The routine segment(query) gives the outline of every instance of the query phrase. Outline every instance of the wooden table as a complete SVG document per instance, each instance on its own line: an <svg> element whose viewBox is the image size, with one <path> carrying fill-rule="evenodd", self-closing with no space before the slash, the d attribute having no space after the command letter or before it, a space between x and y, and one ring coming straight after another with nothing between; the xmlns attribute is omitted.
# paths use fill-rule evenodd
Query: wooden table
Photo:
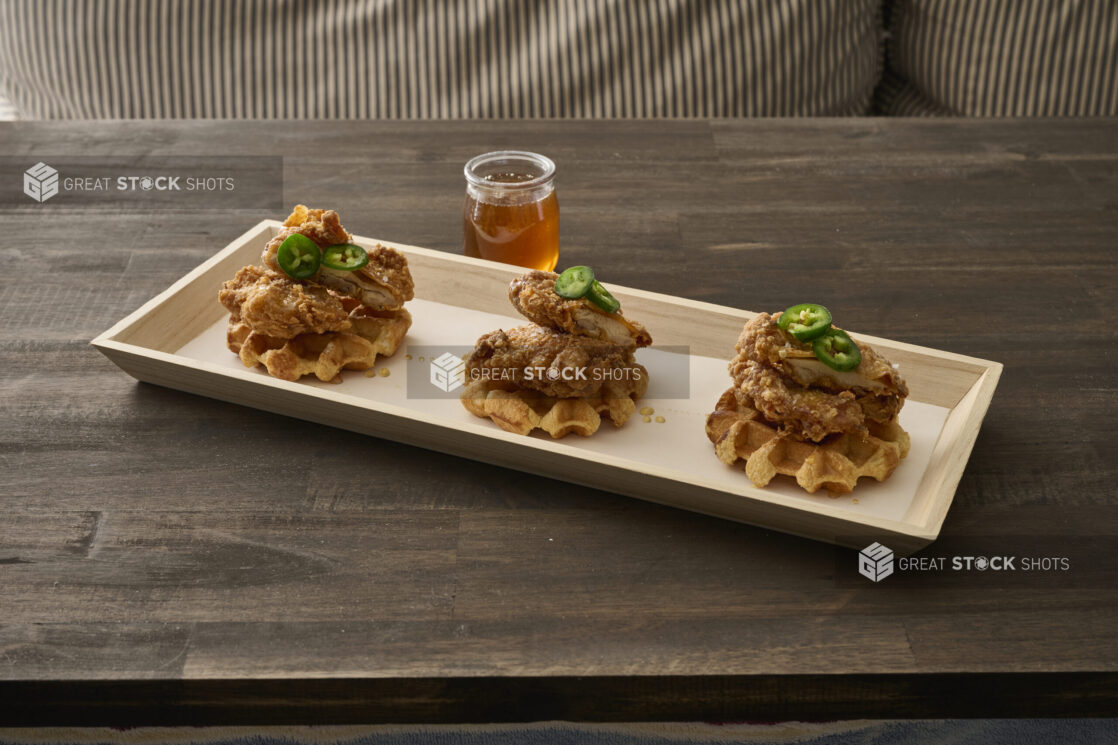
<svg viewBox="0 0 1118 745"><path fill-rule="evenodd" d="M265 216L247 211L212 212L63 210L30 203L3 211L0 368L0 723L758 719L970 715L1090 715L1118 711L1118 576L1089 587L978 587L962 581L931 586L836 582L836 561L855 560L829 546L137 383L100 356L87 342ZM942 535L1058 535L1074 542L1118 533L1115 367L1118 224L1118 121L951 121L829 120L403 123L29 123L0 125L0 155L284 155L284 202L334 206L353 232L449 251L459 250L463 162L474 153L509 147L542 151L558 161L564 263L592 263L621 284L755 310L776 310L808 298L840 309L844 325L862 332L1001 361L1006 368ZM314 458L298 468L284 455L309 446Z"/></svg>

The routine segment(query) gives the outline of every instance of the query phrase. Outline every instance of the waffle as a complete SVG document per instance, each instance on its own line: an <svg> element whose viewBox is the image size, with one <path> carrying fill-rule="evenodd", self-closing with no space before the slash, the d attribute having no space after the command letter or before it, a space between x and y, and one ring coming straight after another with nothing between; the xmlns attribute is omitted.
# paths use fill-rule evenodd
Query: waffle
<svg viewBox="0 0 1118 745"><path fill-rule="evenodd" d="M745 473L756 486L764 487L778 474L793 476L801 487L811 494L823 487L833 496L849 493L860 477L867 476L881 481L889 476L908 453L910 441L908 434L894 421L884 425L868 422L869 434L865 436L854 434L832 435L819 443L803 442L779 435L776 427L765 421L755 409L739 404L732 389L724 393L707 419L706 432L720 460L728 466L745 459Z"/></svg>
<svg viewBox="0 0 1118 745"><path fill-rule="evenodd" d="M460 397L465 408L479 418L488 418L504 430L525 436L537 428L546 431L552 438L559 439L571 433L586 437L594 434L600 427L603 417L608 418L617 427L621 427L636 410L634 401L643 391L628 395L607 393L603 396L594 398L553 398L528 389L505 390L488 380L476 380L467 384Z"/></svg>
<svg viewBox="0 0 1118 745"><path fill-rule="evenodd" d="M247 368L262 364L272 376L291 381L312 374L322 381L338 380L341 369L366 370L373 366L378 355L390 356L395 352L411 324L411 317L407 310L399 309L389 316L375 316L356 311L350 314L351 330L316 334L301 334L291 339L282 339L263 335L255 332L239 318L231 317L227 330L227 344L230 350L238 354Z"/></svg>

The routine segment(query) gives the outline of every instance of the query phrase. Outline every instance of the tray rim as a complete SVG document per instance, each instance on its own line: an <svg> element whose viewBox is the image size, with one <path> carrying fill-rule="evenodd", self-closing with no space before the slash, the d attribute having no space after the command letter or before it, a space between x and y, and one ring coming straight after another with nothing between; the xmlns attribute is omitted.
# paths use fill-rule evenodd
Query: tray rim
<svg viewBox="0 0 1118 745"><path fill-rule="evenodd" d="M805 513L849 526L851 535L887 534L910 539L894 549L906 554L932 542L937 538L1004 366L997 362L854 332L858 339L983 369L963 398L974 394L977 398L963 424L964 441L951 447L964 453L957 465L948 469L939 493L925 523L917 523L873 517L865 521L852 520L849 512L835 507L823 496L818 502L790 503L785 496L749 485L745 494L727 491L691 473L683 481L675 471L569 446L561 441L519 436L481 422L454 423L453 428L487 439L504 441L512 445L602 465L609 468L675 483L683 483L732 497L751 500L783 510ZM258 222L213 255L89 342L130 376L144 380L121 362L122 358L144 358L172 368L185 368L212 376L231 378L245 385L269 387L297 398L327 399L342 405L439 428L448 428L447 422L423 412L345 393L262 376L249 369L233 369L117 339L220 262L263 235L274 235L283 225L281 221L269 219ZM755 312L610 283L612 288L629 296L740 318L743 322L755 316ZM412 254L436 260L501 270L513 277L521 272L521 268L456 254L355 235L354 242L369 244L382 243ZM594 481L580 481L566 477L562 480L694 511L706 511L626 492ZM270 409L240 400L232 403L273 411L284 406ZM795 533L818 540L841 542L814 534ZM198 395L227 400L187 388L179 388ZM796 532L769 524L753 523L771 529ZM504 461L490 460L504 467L518 468ZM736 519L722 514L706 512L724 519Z"/></svg>

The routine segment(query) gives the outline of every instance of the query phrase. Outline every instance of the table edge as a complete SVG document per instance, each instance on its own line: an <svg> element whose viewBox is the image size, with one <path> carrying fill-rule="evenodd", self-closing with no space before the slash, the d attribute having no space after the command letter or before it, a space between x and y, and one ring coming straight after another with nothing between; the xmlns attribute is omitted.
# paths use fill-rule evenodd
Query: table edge
<svg viewBox="0 0 1118 745"><path fill-rule="evenodd" d="M0 681L0 726L47 726L238 725L333 723L459 723L545 721L763 721L877 718L1068 717L1111 716L1118 705L1118 671L1065 671L1057 672L712 675L708 676L510 676L382 678L159 679Z"/></svg>

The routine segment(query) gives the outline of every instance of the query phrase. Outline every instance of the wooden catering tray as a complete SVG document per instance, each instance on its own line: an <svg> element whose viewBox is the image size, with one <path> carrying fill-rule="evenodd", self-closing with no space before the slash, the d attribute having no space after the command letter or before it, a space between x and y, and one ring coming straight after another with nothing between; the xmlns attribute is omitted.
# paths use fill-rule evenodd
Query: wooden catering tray
<svg viewBox="0 0 1118 745"><path fill-rule="evenodd" d="M746 311L611 285L627 316L644 323L661 349L638 350L637 359L649 369L651 387L637 407L652 406L666 421L645 423L638 414L619 430L606 423L593 437L553 440L545 435L516 436L468 413L456 398L419 395L415 365L428 364L408 351L447 345L471 346L481 333L524 323L507 301L507 283L523 271L515 267L382 241L406 254L416 284L416 299L407 304L415 322L397 354L376 364L388 368L388 377L347 370L340 385L307 378L293 383L269 377L261 368L248 369L225 346L226 311L217 301L218 290L242 265L258 263L263 247L282 225L266 219L91 342L111 360L138 380L686 509L856 548L878 540L899 553L910 553L936 540L1003 367L998 363L856 334L899 366L911 390L900 420L913 439L911 453L884 483L863 479L851 494L836 498L803 492L790 478L779 476L765 488L755 488L740 468L722 465L704 433L704 420L730 382L726 366L744 322L754 315ZM355 242L369 247L379 241L355 237Z"/></svg>

